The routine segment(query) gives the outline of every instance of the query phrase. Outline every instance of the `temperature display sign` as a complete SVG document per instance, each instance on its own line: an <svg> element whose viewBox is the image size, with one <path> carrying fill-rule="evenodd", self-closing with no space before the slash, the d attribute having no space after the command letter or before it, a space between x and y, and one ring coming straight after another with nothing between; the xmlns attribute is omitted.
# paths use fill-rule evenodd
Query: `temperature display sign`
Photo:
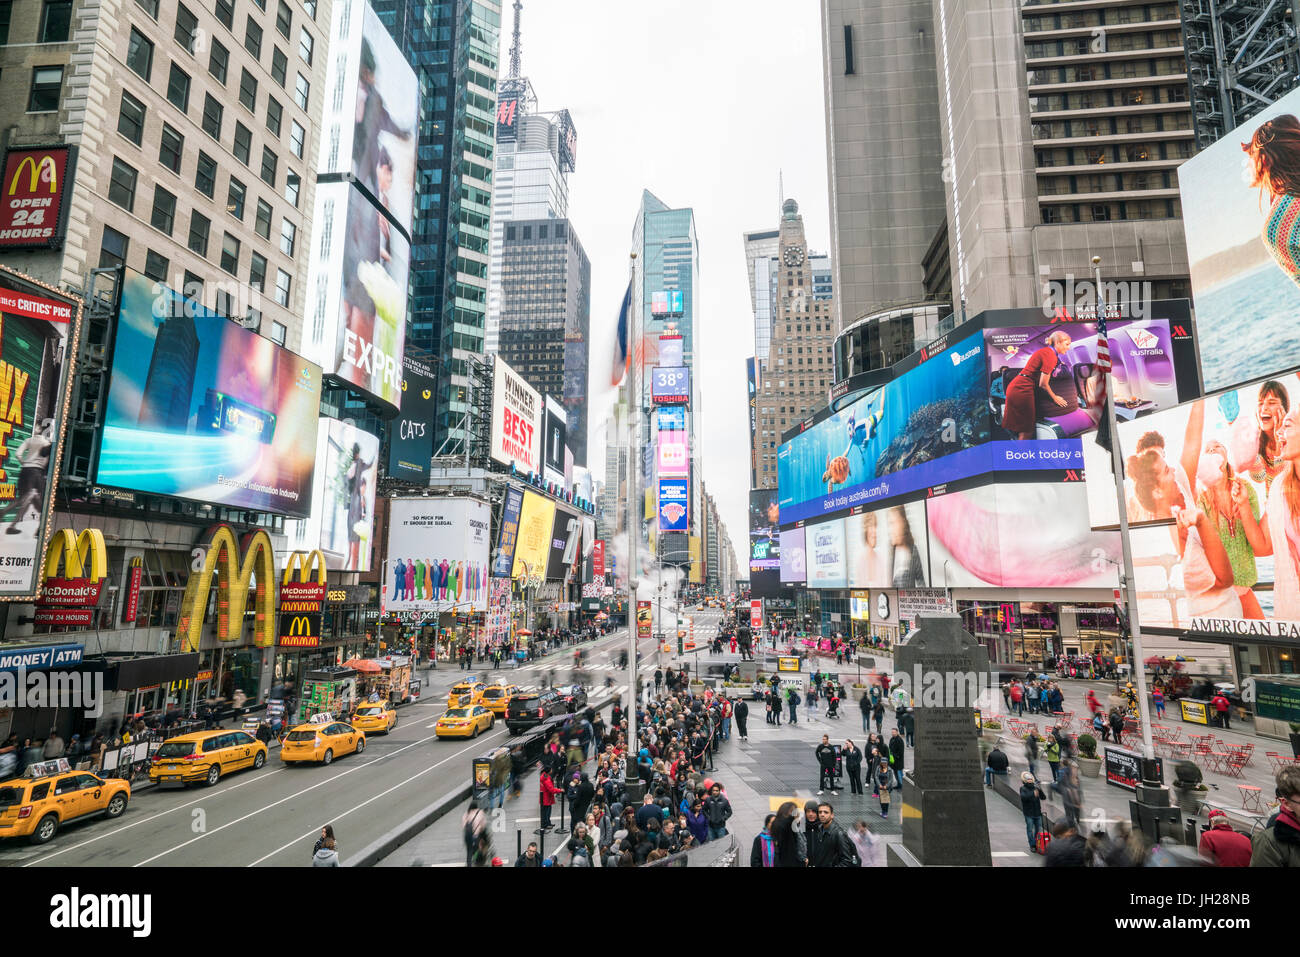
<svg viewBox="0 0 1300 957"><path fill-rule="evenodd" d="M690 383L689 378L689 369L685 367L657 367L652 369L652 398L656 404L686 404L689 400Z"/></svg>

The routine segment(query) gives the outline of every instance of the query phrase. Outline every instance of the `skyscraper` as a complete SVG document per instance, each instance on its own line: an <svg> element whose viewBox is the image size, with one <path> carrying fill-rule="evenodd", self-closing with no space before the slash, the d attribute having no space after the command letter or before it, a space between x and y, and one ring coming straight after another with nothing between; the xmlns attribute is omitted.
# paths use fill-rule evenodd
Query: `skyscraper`
<svg viewBox="0 0 1300 957"><path fill-rule="evenodd" d="M500 354L504 360L538 391L563 402L566 408L568 443L577 465L586 466L588 341L590 321L590 262L569 219L538 219L505 223L498 280L500 288Z"/></svg>
<svg viewBox="0 0 1300 957"><path fill-rule="evenodd" d="M417 72L421 89L417 208L410 267L410 323L406 343L433 354L438 372L438 399L433 446L445 452L464 451L463 420L470 403L469 357L484 352L495 139L497 65L499 52L500 10L499 0L374 0L373 7Z"/></svg>

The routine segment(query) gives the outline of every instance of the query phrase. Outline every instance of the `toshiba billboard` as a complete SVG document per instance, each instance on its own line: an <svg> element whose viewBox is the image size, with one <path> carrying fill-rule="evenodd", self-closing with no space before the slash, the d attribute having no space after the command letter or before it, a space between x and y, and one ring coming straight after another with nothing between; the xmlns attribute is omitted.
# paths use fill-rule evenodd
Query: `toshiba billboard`
<svg viewBox="0 0 1300 957"><path fill-rule="evenodd" d="M544 407L541 395L497 356L495 361L492 411L491 458L507 466L512 465L525 474L541 472L540 455Z"/></svg>

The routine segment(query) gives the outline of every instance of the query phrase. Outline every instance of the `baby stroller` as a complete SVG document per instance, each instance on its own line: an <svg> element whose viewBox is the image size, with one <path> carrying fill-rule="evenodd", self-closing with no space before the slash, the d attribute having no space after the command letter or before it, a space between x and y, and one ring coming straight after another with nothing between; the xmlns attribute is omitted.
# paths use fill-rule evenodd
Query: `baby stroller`
<svg viewBox="0 0 1300 957"><path fill-rule="evenodd" d="M840 700L838 694L832 690L829 699L828 708L826 714L826 718L840 718L838 711Z"/></svg>

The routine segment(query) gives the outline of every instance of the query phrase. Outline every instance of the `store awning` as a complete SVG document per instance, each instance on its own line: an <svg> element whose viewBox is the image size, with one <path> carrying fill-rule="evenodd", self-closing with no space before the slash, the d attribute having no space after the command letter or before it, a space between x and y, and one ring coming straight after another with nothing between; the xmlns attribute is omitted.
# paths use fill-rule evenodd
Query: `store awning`
<svg viewBox="0 0 1300 957"><path fill-rule="evenodd" d="M105 677L105 690L126 691L180 680L193 679L197 675L200 658L198 653L159 655L110 661Z"/></svg>
<svg viewBox="0 0 1300 957"><path fill-rule="evenodd" d="M352 669L359 673L370 674L378 673L382 671L383 667L381 663L377 661L369 659L364 659L354 658L344 662L344 667Z"/></svg>

